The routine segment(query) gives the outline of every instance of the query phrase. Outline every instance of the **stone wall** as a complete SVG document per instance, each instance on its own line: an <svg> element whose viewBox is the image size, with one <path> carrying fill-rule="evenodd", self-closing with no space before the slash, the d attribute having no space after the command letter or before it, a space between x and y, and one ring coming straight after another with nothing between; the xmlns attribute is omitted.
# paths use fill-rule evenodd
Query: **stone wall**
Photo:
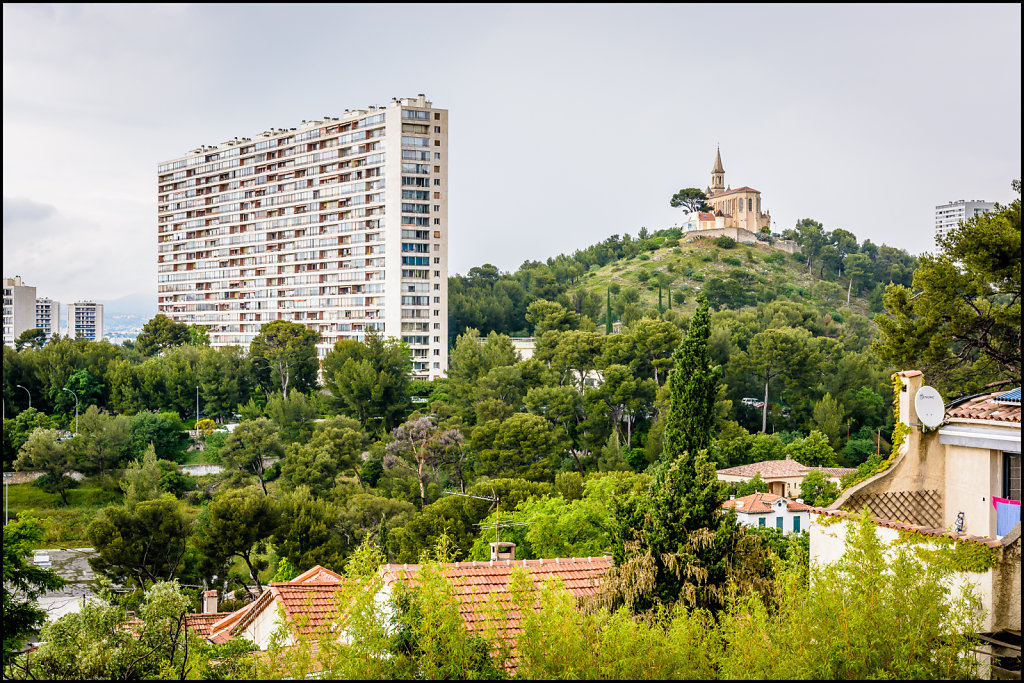
<svg viewBox="0 0 1024 683"><path fill-rule="evenodd" d="M712 239L723 236L732 238L740 243L749 244L761 243L776 249L792 254L799 250L798 244L791 240L785 240L772 237L770 241L764 242L759 241L756 234L746 229L737 227L724 227L709 229L684 231L679 244L684 244L699 239Z"/></svg>

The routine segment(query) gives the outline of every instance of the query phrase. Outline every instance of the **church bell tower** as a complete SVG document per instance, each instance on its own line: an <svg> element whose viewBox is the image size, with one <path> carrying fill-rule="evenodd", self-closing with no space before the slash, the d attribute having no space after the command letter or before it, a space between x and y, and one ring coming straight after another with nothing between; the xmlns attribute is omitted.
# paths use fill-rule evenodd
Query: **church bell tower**
<svg viewBox="0 0 1024 683"><path fill-rule="evenodd" d="M716 149L716 156L713 168L711 172L711 177L712 181L707 193L709 197L725 191L724 176L724 168L721 160L720 149Z"/></svg>

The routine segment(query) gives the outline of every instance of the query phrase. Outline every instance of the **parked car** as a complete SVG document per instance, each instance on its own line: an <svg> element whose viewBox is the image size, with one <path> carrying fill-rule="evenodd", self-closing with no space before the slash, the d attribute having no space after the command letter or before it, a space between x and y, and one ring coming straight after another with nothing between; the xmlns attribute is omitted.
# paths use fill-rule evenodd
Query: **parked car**
<svg viewBox="0 0 1024 683"><path fill-rule="evenodd" d="M47 551L35 551L32 562L36 566L43 569L49 569L53 566L49 555Z"/></svg>

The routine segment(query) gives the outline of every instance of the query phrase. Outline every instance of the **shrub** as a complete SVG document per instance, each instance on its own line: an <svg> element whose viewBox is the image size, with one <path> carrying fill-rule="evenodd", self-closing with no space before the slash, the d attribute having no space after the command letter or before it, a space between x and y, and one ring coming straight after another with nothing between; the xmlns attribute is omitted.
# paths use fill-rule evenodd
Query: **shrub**
<svg viewBox="0 0 1024 683"><path fill-rule="evenodd" d="M714 242L717 246L723 249L731 249L735 247L737 243L735 239L727 236L722 236L715 239Z"/></svg>
<svg viewBox="0 0 1024 683"><path fill-rule="evenodd" d="M742 264L739 258L732 257L725 257L722 262L732 266L741 266Z"/></svg>

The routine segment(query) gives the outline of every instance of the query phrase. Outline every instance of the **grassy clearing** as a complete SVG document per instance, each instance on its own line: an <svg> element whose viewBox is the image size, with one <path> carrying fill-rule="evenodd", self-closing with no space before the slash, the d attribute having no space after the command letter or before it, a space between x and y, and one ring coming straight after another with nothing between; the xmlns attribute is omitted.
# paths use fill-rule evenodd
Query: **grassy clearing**
<svg viewBox="0 0 1024 683"><path fill-rule="evenodd" d="M120 502L121 494L102 489L98 484L87 481L68 491L68 507L63 507L59 495L46 492L30 483L8 486L8 513L11 520L28 515L42 519L45 529L40 548L69 547L73 544L88 546L86 528L105 506Z"/></svg>

